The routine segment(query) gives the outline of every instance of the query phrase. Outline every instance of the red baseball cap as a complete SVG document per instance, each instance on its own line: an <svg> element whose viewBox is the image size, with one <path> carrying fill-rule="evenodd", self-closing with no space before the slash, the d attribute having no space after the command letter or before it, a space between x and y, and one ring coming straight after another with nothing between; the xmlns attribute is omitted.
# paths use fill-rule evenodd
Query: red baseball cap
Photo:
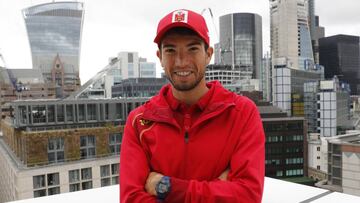
<svg viewBox="0 0 360 203"><path fill-rule="evenodd" d="M163 18L160 21L157 28L157 32L156 36L154 40L155 43L160 44L161 41L165 33L172 28L177 27L185 27L190 29L194 31L203 39L205 43L209 46L209 35L207 26L205 20L202 15L192 11L184 9L179 9L181 10L176 10L168 14Z"/></svg>

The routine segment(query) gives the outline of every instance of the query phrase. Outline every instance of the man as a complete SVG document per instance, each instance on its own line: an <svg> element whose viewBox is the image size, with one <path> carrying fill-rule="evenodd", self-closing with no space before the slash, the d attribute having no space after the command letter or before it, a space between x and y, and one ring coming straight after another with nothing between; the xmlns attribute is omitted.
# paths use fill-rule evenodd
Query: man
<svg viewBox="0 0 360 203"><path fill-rule="evenodd" d="M211 59L213 48L209 46L208 30L205 21L202 16L189 10L177 10L166 15L159 23L156 36L154 42L158 44L159 49L157 55L170 83L162 88L157 96L153 97L150 101L131 112L126 123L120 158L120 196L121 202L169 202L173 203L182 202L227 202L231 203L240 202L261 202L264 177L264 134L262 124L256 106L248 99L230 92L222 87L219 82L205 82L205 70Z"/></svg>

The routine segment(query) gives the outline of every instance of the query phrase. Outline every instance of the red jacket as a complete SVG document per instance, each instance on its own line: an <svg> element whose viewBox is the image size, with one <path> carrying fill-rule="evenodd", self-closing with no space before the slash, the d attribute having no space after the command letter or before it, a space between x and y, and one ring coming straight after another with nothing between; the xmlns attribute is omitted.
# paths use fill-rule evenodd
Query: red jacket
<svg viewBox="0 0 360 203"><path fill-rule="evenodd" d="M195 113L183 116L183 125L179 125L179 120L165 96L170 91L171 85L164 86L158 95L142 106L132 111L129 116L125 128L120 157L120 202L156 202L156 198L148 194L144 188L149 172L154 171L171 177L171 191L164 201L173 203L180 202L230 202L261 202L264 180L264 132L258 110L252 101L245 97L239 96L224 89L219 82L211 82L207 84L210 89L206 95L208 101L199 101L203 105L200 113L196 114L195 122L188 121ZM217 177L228 168L230 168L227 181L222 181Z"/></svg>

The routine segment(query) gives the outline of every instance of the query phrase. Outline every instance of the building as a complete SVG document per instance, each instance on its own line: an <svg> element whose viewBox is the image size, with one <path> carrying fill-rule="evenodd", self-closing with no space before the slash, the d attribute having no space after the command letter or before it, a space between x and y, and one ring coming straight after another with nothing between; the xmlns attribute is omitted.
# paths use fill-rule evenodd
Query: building
<svg viewBox="0 0 360 203"><path fill-rule="evenodd" d="M243 68L251 70L252 74L252 78L260 78L260 70L262 55L262 21L261 17L257 14L249 13L232 13L220 17L219 22L220 31L220 35L219 44L215 46L215 64L224 65L231 65L232 67L239 66Z"/></svg>
<svg viewBox="0 0 360 203"><path fill-rule="evenodd" d="M112 86L112 97L118 97L122 98L127 97L151 97L156 95L164 85L166 85L168 82L166 78L132 78L124 80L123 80L118 84Z"/></svg>
<svg viewBox="0 0 360 203"><path fill-rule="evenodd" d="M348 131L346 134L334 137L327 138L328 144L328 157L327 182L318 186L335 191L341 192L349 194L360 196L360 184L359 186L360 178L359 176L360 172L360 147L359 143L360 139L360 131Z"/></svg>
<svg viewBox="0 0 360 203"><path fill-rule="evenodd" d="M308 22L309 20L308 0L270 0L270 13L271 23L270 27L271 41L271 57L273 61L273 65L284 65L275 63L279 57L280 58L287 61L286 63L290 68L302 70L312 69L314 65L313 53L311 40L310 29Z"/></svg>
<svg viewBox="0 0 360 203"><path fill-rule="evenodd" d="M237 83L239 81L250 81L252 78L252 70L248 67L235 65L234 67L230 65L226 65L210 64L209 66L208 64L205 74L205 79L208 81L217 80L222 84L224 85Z"/></svg>
<svg viewBox="0 0 360 203"><path fill-rule="evenodd" d="M351 94L354 95L360 95L360 37L356 36L344 35L337 35L333 36L327 37L319 39L319 48L320 64L326 67L325 70L325 77L330 79L334 77L335 75L339 77L340 80L350 84Z"/></svg>
<svg viewBox="0 0 360 203"><path fill-rule="evenodd" d="M57 90L57 97L62 98L67 96L72 92L78 89L80 85L79 70L81 43L81 39L84 11L84 5L80 2L54 2L37 5L27 8L22 11L26 27L31 50L33 69L41 70L47 83L55 83Z"/></svg>
<svg viewBox="0 0 360 203"><path fill-rule="evenodd" d="M321 137L319 133L308 133L308 153L307 151L308 157L308 169L307 167L308 173L308 177L321 184L324 181L326 181L328 173L328 142L326 137Z"/></svg>
<svg viewBox="0 0 360 203"><path fill-rule="evenodd" d="M114 84L118 84L122 80L130 78L155 78L156 76L156 63L152 62L147 62L147 58L140 58L138 52L119 52L117 56L112 58L110 63L112 67L112 74L114 77Z"/></svg>
<svg viewBox="0 0 360 203"><path fill-rule="evenodd" d="M325 37L325 29L319 25L319 16L316 16L315 13L315 0L308 0L308 19L310 31L311 39L312 42L313 56L315 64L319 64L319 39L323 37Z"/></svg>
<svg viewBox="0 0 360 203"><path fill-rule="evenodd" d="M271 81L272 76L271 73L271 59L269 53L267 53L262 59L262 63L260 71L259 86L260 91L262 91L263 97L265 101L271 101L271 86L272 88Z"/></svg>
<svg viewBox="0 0 360 203"><path fill-rule="evenodd" d="M139 78L156 78L156 63L154 62L148 62L146 58L140 58L139 61Z"/></svg>
<svg viewBox="0 0 360 203"><path fill-rule="evenodd" d="M320 134L320 136L329 137L335 136L343 133L347 130L354 128L350 119L350 108L351 102L349 93L350 91L346 84L340 84L340 83L336 76L332 80L320 81L319 93L317 93L318 117L317 119L318 123L318 131Z"/></svg>
<svg viewBox="0 0 360 203"><path fill-rule="evenodd" d="M113 57L109 59L109 64L103 68L103 69L90 79L75 92L70 95L69 98L112 98L112 86L123 83L121 81L133 78L156 78L156 64L152 62L147 62L146 58L139 57L137 52L119 52L117 57Z"/></svg>
<svg viewBox="0 0 360 203"><path fill-rule="evenodd" d="M304 116L307 122L307 126L308 134L311 133L317 133L318 131L318 96L317 96L320 90L319 89L319 81L314 81L312 82L305 82L304 85Z"/></svg>
<svg viewBox="0 0 360 203"><path fill-rule="evenodd" d="M275 65L272 71L272 86L273 92L272 90L273 105L274 105L282 109L290 115L295 116L304 116L304 83L309 82L316 82L322 79L323 75L323 69L319 69L307 70L302 70L290 68L286 65ZM277 64L286 64L284 61Z"/></svg>
<svg viewBox="0 0 360 203"><path fill-rule="evenodd" d="M44 81L43 76L40 70L34 69L8 69L0 67L0 120L10 113L10 109L4 104L15 100L28 99L46 99L55 98L55 86Z"/></svg>
<svg viewBox="0 0 360 203"><path fill-rule="evenodd" d="M259 105L258 107L262 120L266 138L265 154L266 162L265 160L266 167L265 176L295 182L304 183L304 176L307 176L307 157L306 130L304 117L288 117L287 113L276 107L268 105Z"/></svg>
<svg viewBox="0 0 360 203"><path fill-rule="evenodd" d="M0 138L0 202L4 202L23 199L76 191L116 184L118 184L119 164L119 156L124 125L129 112L136 107L144 103L148 98L127 99L67 100L32 100L16 101L7 104L12 108L11 114L2 121L1 130L4 134Z"/></svg>

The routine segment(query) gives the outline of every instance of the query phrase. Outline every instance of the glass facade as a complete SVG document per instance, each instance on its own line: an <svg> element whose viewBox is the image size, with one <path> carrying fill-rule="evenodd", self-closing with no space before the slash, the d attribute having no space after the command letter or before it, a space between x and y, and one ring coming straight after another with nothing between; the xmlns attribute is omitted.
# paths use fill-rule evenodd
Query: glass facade
<svg viewBox="0 0 360 203"><path fill-rule="evenodd" d="M252 69L252 78L259 78L262 55L262 21L260 16L256 14L246 13L235 13L226 15L220 17L220 55L220 59L215 59L218 64L229 65L233 66L238 65L241 67L247 67Z"/></svg>
<svg viewBox="0 0 360 203"><path fill-rule="evenodd" d="M285 66L274 66L273 73L273 97L274 105L286 111L288 115L299 116L304 116L304 84L308 82L315 82L320 80L322 76L321 70L317 71L309 71L299 70L288 68L284 65Z"/></svg>
<svg viewBox="0 0 360 203"><path fill-rule="evenodd" d="M23 10L23 15L27 30L31 50L33 67L35 69L41 69L44 74L50 74L54 65L54 61L57 55L61 59L66 77L72 79L72 75L79 76L79 62L83 16L83 3L77 2L54 2L30 7Z"/></svg>
<svg viewBox="0 0 360 203"><path fill-rule="evenodd" d="M360 93L360 37L356 36L342 35L334 35L336 36L327 37L319 39L319 50L320 64L326 67L325 70L325 78L333 78L336 74L340 80L350 84L351 95L359 95Z"/></svg>

